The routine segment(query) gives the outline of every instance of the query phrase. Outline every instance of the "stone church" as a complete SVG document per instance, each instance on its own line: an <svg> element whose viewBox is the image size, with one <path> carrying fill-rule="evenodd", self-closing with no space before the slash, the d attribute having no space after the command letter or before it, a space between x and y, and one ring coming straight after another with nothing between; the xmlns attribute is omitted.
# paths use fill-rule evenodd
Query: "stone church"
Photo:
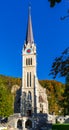
<svg viewBox="0 0 69 130"><path fill-rule="evenodd" d="M21 100L21 113L24 117L25 114L27 116L29 114L31 115L33 113L48 113L48 104L46 92L46 89L43 89L41 85L40 85L38 81L36 69L37 65L36 58L37 53L36 50L36 46L34 42L33 31L32 26L31 15L29 11L28 21L28 25L27 29L26 40L24 44L24 46L22 52L22 60L23 58L22 63L22 88L21 97L22 95Z"/></svg>
<svg viewBox="0 0 69 130"><path fill-rule="evenodd" d="M15 119L15 123L14 127L17 128L22 128L20 129L25 130L29 129L32 130L34 128L36 128L36 125L42 117L42 115L48 114L48 102L47 98L46 89L43 88L39 83L37 76L37 56L36 45L34 41L33 31L32 26L31 13L29 8L28 21L27 30L25 43L24 44L22 52L22 80L21 95L20 108L20 112L19 116ZM14 121L14 118L13 119ZM45 119L44 120L45 122Z"/></svg>

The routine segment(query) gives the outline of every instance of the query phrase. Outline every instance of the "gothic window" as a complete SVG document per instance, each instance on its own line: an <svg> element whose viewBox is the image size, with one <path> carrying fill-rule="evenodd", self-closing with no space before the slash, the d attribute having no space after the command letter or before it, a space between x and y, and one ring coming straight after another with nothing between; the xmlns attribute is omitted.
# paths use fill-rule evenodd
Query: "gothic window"
<svg viewBox="0 0 69 130"><path fill-rule="evenodd" d="M31 71L30 73L30 88L31 86Z"/></svg>
<svg viewBox="0 0 69 130"><path fill-rule="evenodd" d="M28 100L32 100L32 96L30 90L28 93Z"/></svg>
<svg viewBox="0 0 69 130"><path fill-rule="evenodd" d="M32 58L27 58L26 61L26 65L32 65Z"/></svg>
<svg viewBox="0 0 69 130"><path fill-rule="evenodd" d="M30 57L28 60L28 65L30 65Z"/></svg>
<svg viewBox="0 0 69 130"><path fill-rule="evenodd" d="M29 72L27 72L27 87L29 87Z"/></svg>
<svg viewBox="0 0 69 130"><path fill-rule="evenodd" d="M32 64L32 58L30 59L31 61L31 66Z"/></svg>

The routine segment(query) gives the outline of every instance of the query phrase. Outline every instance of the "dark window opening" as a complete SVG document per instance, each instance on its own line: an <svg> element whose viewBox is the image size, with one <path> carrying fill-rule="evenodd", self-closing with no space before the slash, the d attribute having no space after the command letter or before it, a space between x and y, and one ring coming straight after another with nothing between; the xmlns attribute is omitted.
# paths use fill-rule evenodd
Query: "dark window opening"
<svg viewBox="0 0 69 130"><path fill-rule="evenodd" d="M31 59L31 66L32 64L32 57Z"/></svg>
<svg viewBox="0 0 69 130"><path fill-rule="evenodd" d="M32 111L30 110L27 111L27 116L31 116L32 115Z"/></svg>
<svg viewBox="0 0 69 130"><path fill-rule="evenodd" d="M26 61L26 65L32 65L32 58L27 58Z"/></svg>
<svg viewBox="0 0 69 130"><path fill-rule="evenodd" d="M25 124L25 128L29 128L27 129L32 128L32 121L28 119Z"/></svg>
<svg viewBox="0 0 69 130"><path fill-rule="evenodd" d="M31 86L31 71L30 73L30 88Z"/></svg>
<svg viewBox="0 0 69 130"><path fill-rule="evenodd" d="M41 110L40 113L43 113Z"/></svg>
<svg viewBox="0 0 69 130"><path fill-rule="evenodd" d="M30 57L28 60L28 65L30 65Z"/></svg>
<svg viewBox="0 0 69 130"><path fill-rule="evenodd" d="M27 71L27 87L29 87L29 73Z"/></svg>
<svg viewBox="0 0 69 130"><path fill-rule="evenodd" d="M17 128L22 129L22 120L19 119L17 123Z"/></svg>

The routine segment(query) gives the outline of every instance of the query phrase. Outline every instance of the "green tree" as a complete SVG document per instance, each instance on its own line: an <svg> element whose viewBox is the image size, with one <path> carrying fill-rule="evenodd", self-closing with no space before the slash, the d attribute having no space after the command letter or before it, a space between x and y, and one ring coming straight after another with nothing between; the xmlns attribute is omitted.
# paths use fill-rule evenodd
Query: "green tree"
<svg viewBox="0 0 69 130"><path fill-rule="evenodd" d="M65 89L63 94L62 95L63 99L61 100L60 101L61 107L63 107L63 113L65 114L69 114L69 47L65 49L64 52L62 52L61 56L57 58L55 58L55 60L52 65L51 73L49 73L53 75L53 78L57 78L56 77L59 73L60 77L63 77L63 75L66 79Z"/></svg>
<svg viewBox="0 0 69 130"><path fill-rule="evenodd" d="M4 85L3 83L0 83L0 116L5 117L7 117L13 113L12 99L12 95L10 94L8 90Z"/></svg>
<svg viewBox="0 0 69 130"><path fill-rule="evenodd" d="M54 7L56 3L59 3L63 0L47 0L50 2L50 6L53 7Z"/></svg>
<svg viewBox="0 0 69 130"><path fill-rule="evenodd" d="M69 47L65 49L64 52L63 51L60 57L56 57L52 65L51 73L49 73L53 75L53 78L57 78L55 77L59 74L62 78L62 76L66 77L68 75L69 69Z"/></svg>
<svg viewBox="0 0 69 130"><path fill-rule="evenodd" d="M64 88L65 88L64 84L61 83L54 80L41 80L39 81L41 85L45 88L46 88L46 91L49 105L49 112L51 113L55 112L55 114L60 114L58 115L62 114L62 108L60 102L60 100L63 104L62 100L63 102L63 98Z"/></svg>
<svg viewBox="0 0 69 130"><path fill-rule="evenodd" d="M63 105L64 109L63 108L64 115L69 115L69 72L67 76L66 75L66 79L65 90L63 96L64 97L63 101Z"/></svg>

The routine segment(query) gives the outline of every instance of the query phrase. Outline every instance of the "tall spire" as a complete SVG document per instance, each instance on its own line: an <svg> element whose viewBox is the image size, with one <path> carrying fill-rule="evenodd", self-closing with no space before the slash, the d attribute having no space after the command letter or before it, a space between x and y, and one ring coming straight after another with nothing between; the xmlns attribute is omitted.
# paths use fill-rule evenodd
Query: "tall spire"
<svg viewBox="0 0 69 130"><path fill-rule="evenodd" d="M31 7L29 7L29 11L28 20L27 32L26 37L26 45L28 43L32 44L34 42L33 33L32 26L31 13Z"/></svg>

